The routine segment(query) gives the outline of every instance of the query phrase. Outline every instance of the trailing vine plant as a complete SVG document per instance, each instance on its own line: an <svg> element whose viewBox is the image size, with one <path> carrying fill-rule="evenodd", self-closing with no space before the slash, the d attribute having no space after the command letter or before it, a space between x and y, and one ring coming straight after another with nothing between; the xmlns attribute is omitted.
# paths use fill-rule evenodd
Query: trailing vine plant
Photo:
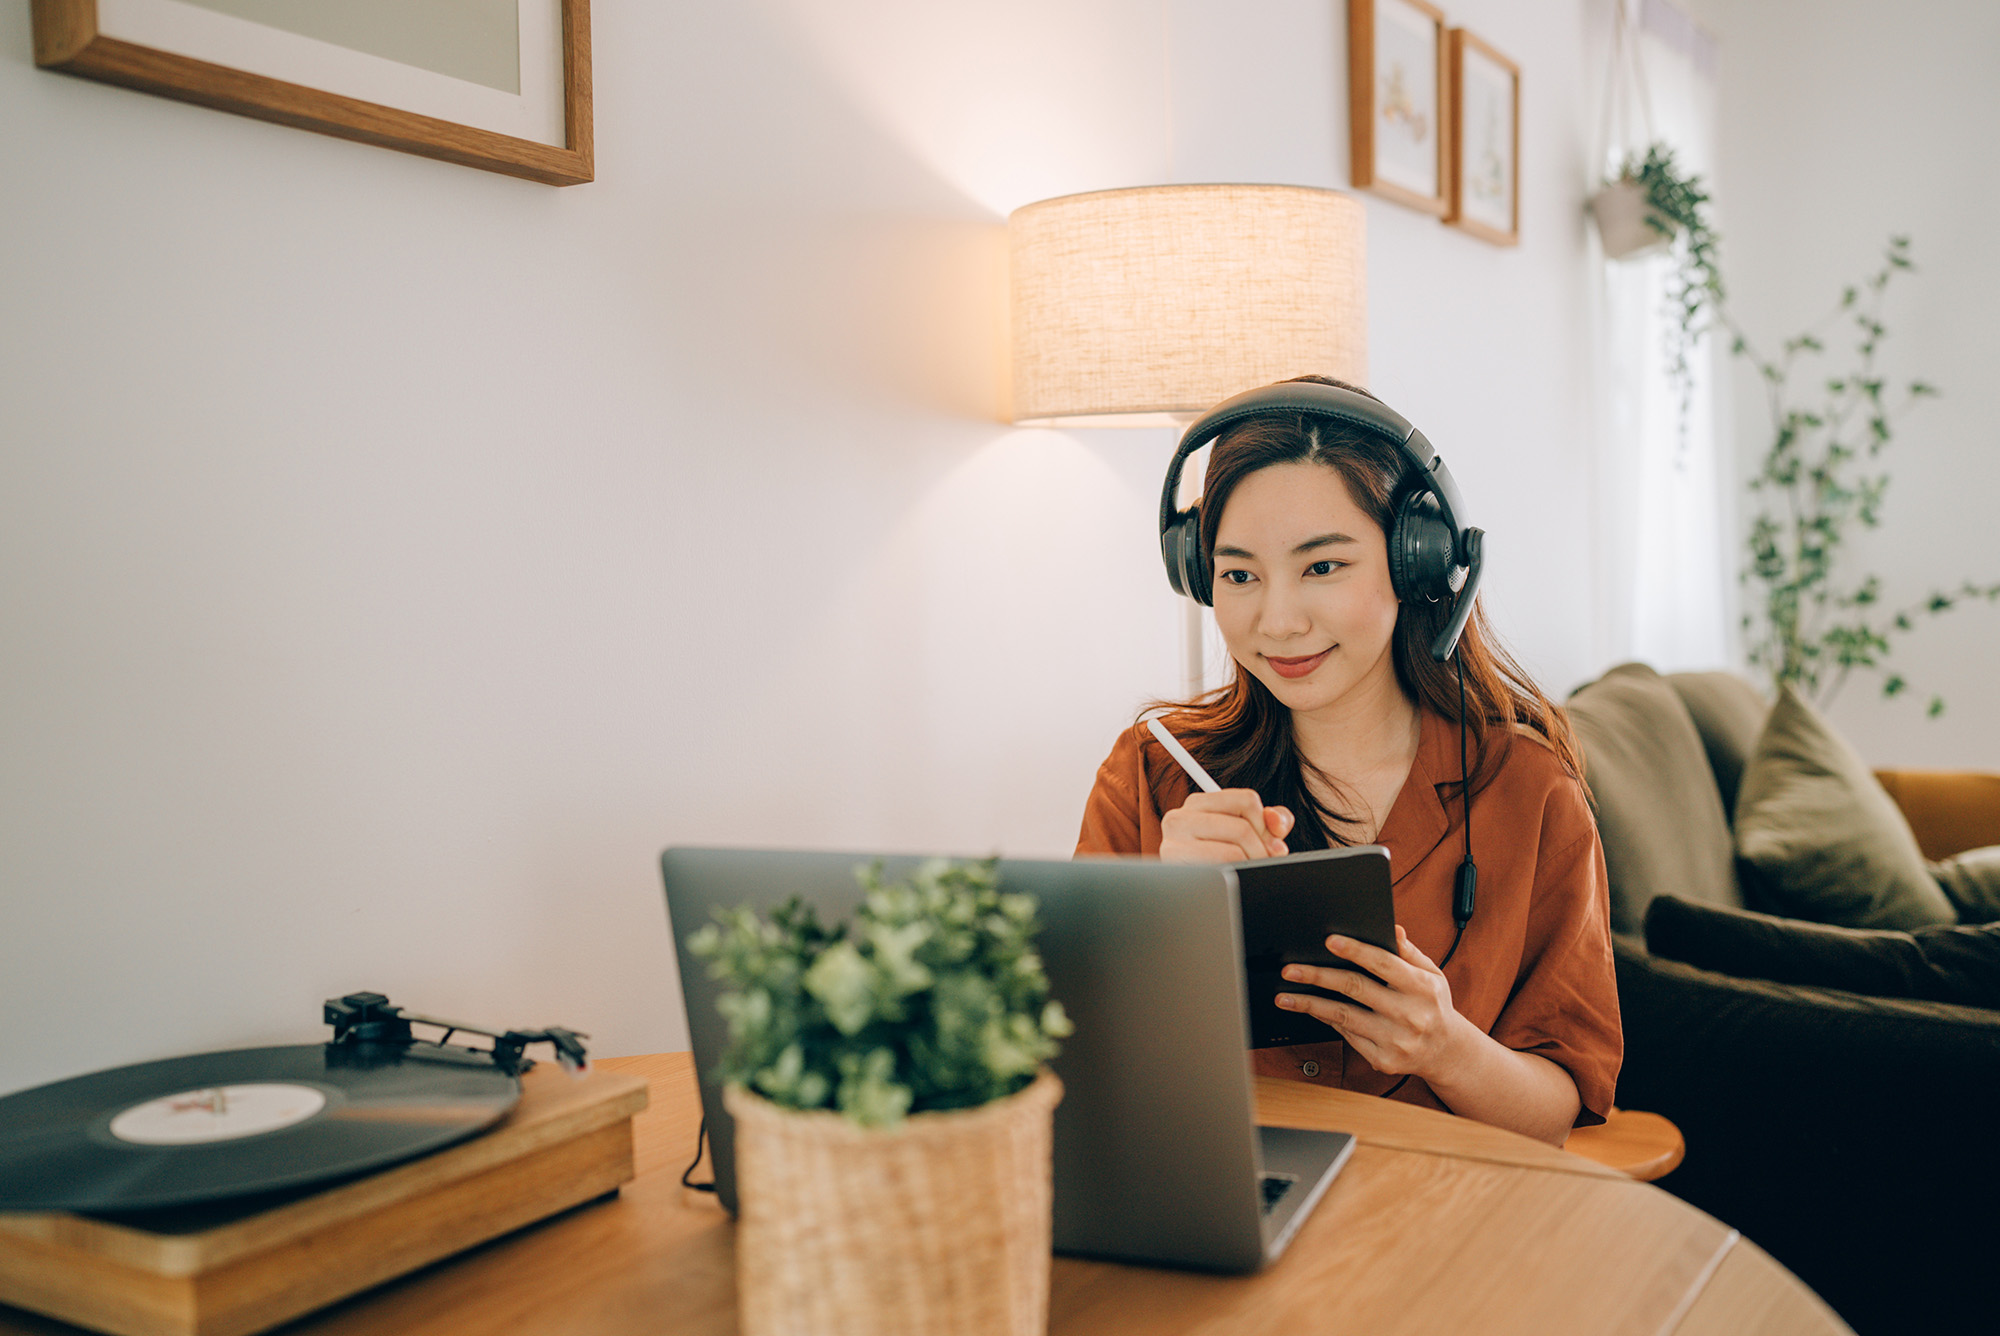
<svg viewBox="0 0 2000 1336"><path fill-rule="evenodd" d="M1672 148L1654 141L1641 159L1627 158L1620 176L1639 182L1648 202L1647 224L1672 242L1675 264L1668 282L1668 301L1675 320L1667 340L1668 377L1677 397L1678 440L1684 453L1692 402L1693 384L1690 356L1724 302L1724 287L1717 256L1717 239L1708 222L1706 207L1710 200L1698 174L1684 174L1675 162Z"/></svg>
<svg viewBox="0 0 2000 1336"><path fill-rule="evenodd" d="M1789 683L1809 698L1829 702L1855 668L1882 672L1882 695L1895 698L1910 687L1904 676L1883 666L1896 640L1924 619L1973 600L2000 602L2000 585L1966 582L1900 608L1884 606L1880 578L1872 573L1848 585L1835 581L1833 568L1855 525L1878 528L1890 477L1880 458L1893 441L1896 422L1911 406L1940 392L1922 379L1892 388L1878 369L1879 350L1888 332L1881 319L1890 283L1913 268L1907 236L1892 237L1879 268L1859 285L1846 287L1836 308L1805 332L1785 341L1777 358L1765 357L1722 311L1734 337L1732 351L1751 360L1763 383L1774 435L1749 489L1765 504L1751 519L1743 584L1756 586L1762 597L1743 620L1750 662L1768 671L1775 686ZM1825 375L1812 361L1827 353L1823 335L1835 325L1847 325L1854 338L1849 369ZM1926 712L1933 718L1945 710L1942 697L1932 694Z"/></svg>

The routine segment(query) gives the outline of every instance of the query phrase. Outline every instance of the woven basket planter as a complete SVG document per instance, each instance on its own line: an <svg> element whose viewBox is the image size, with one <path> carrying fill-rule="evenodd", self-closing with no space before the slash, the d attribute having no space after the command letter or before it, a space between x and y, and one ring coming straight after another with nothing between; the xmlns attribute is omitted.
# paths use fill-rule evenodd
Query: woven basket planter
<svg viewBox="0 0 2000 1336"><path fill-rule="evenodd" d="M740 1323L743 1336L1039 1336L1046 1331L1051 1254L1052 1118L1063 1087L1046 1069L1026 1089L976 1109L914 1114L895 1129L860 1128L834 1112L785 1110L738 1086L725 1089L724 1103L734 1117L739 1219L736 1240Z"/></svg>

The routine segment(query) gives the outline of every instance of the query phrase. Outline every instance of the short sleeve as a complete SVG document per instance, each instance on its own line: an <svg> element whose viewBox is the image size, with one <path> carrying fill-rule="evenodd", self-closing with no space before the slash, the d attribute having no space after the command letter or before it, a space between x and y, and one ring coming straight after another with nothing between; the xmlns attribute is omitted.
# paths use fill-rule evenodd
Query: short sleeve
<svg viewBox="0 0 2000 1336"><path fill-rule="evenodd" d="M1135 781L1143 775L1138 747L1132 729L1122 733L1110 754L1099 767L1083 815L1076 854L1139 854L1146 851L1142 848L1141 798ZM1157 853L1157 840L1152 851Z"/></svg>
<svg viewBox="0 0 2000 1336"><path fill-rule="evenodd" d="M1564 1068L1576 1084L1581 1102L1577 1126L1601 1123L1610 1111L1624 1048L1611 943L1607 876L1601 842L1580 790L1572 784L1553 792L1544 815L1543 842L1547 852L1537 859L1520 969L1514 989L1491 1030L1492 1037L1512 1050L1536 1054Z"/></svg>
<svg viewBox="0 0 2000 1336"><path fill-rule="evenodd" d="M1173 810L1186 800L1192 785L1140 725L1135 725L1121 733L1110 754L1100 766L1083 815L1076 854L1094 854L1158 856L1162 841L1161 812Z"/></svg>

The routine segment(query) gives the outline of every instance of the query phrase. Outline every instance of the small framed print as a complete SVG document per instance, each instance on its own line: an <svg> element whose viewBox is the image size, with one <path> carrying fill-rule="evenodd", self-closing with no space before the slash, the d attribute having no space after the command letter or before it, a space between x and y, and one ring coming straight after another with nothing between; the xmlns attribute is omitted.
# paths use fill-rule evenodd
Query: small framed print
<svg viewBox="0 0 2000 1336"><path fill-rule="evenodd" d="M1449 33L1448 84L1451 121L1446 222L1494 244L1515 246L1519 240L1519 67L1464 28Z"/></svg>
<svg viewBox="0 0 2000 1336"><path fill-rule="evenodd" d="M1353 185L1439 217L1447 211L1446 34L1442 12L1423 0L1348 0L1348 42L1351 169Z"/></svg>

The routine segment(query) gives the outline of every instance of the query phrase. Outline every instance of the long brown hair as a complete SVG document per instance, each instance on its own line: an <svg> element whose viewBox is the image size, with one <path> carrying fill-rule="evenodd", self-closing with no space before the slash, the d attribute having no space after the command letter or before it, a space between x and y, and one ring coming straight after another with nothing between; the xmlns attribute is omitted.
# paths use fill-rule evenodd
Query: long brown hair
<svg viewBox="0 0 2000 1336"><path fill-rule="evenodd" d="M1290 710L1238 662L1230 683L1186 702L1154 702L1146 708L1172 710L1168 724L1221 785L1254 789L1266 803L1290 808L1296 820L1287 842L1294 851L1351 843L1339 830L1356 819L1322 804L1305 782L1309 775L1326 791L1339 792L1338 783L1299 754ZM1386 533L1407 487L1405 455L1392 443L1316 414L1280 411L1243 420L1224 430L1212 448L1201 501L1200 534L1203 550L1212 567L1219 519L1235 487L1253 472L1281 463L1308 462L1334 469L1359 507ZM1455 650L1464 675L1465 723L1474 793L1491 781L1519 729L1527 728L1543 738L1572 776L1582 777L1578 748L1565 711L1548 698L1500 643L1477 602ZM1398 685L1419 707L1455 722L1460 718L1459 667L1433 660L1429 647L1451 614L1452 603L1416 600L1401 604L1392 639L1392 657ZM1320 375L1294 378L1367 394L1365 390Z"/></svg>

